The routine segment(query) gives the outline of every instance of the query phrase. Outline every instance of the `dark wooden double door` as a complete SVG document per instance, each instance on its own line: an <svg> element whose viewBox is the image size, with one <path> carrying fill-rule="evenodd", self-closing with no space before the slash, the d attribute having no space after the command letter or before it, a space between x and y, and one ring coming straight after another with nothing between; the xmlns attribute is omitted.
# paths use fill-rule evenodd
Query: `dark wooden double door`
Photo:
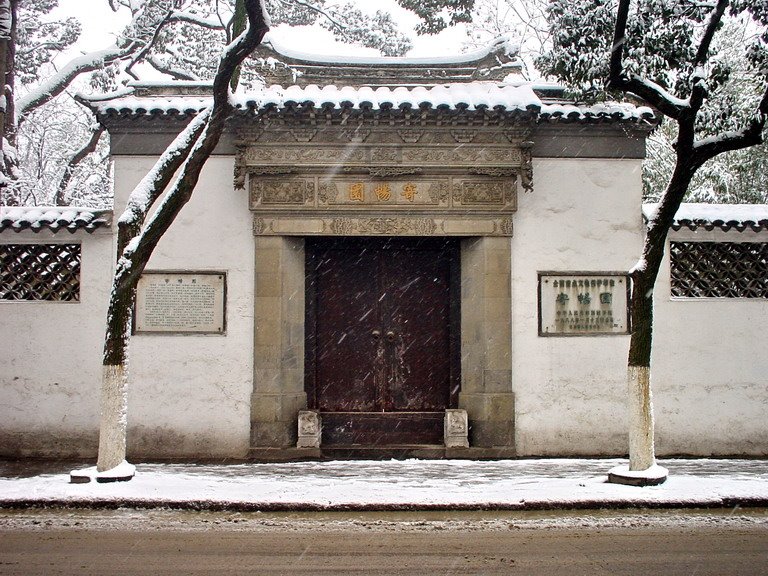
<svg viewBox="0 0 768 576"><path fill-rule="evenodd" d="M452 240L412 239L337 238L307 240L307 283L306 380L309 405L323 414L323 446L368 446L442 444L444 409L456 406L459 387L459 288L458 245Z"/></svg>

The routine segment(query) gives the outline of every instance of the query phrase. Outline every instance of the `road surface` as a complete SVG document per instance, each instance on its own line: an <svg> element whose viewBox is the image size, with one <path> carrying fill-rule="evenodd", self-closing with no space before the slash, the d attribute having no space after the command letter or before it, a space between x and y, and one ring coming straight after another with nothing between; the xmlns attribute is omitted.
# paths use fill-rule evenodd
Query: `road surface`
<svg viewBox="0 0 768 576"><path fill-rule="evenodd" d="M276 514L205 513L121 510L117 511L0 511L0 574L36 575L241 574L426 574L627 575L768 575L768 510L748 510L699 512L663 511L524 513Z"/></svg>

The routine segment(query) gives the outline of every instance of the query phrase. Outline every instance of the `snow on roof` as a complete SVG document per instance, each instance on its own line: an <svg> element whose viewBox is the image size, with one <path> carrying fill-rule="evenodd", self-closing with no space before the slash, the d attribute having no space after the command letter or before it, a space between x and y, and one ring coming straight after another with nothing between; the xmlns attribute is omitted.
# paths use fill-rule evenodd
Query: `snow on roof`
<svg viewBox="0 0 768 576"><path fill-rule="evenodd" d="M511 85L494 82L475 81L431 86L389 87L316 86L270 86L259 92L235 95L232 100L236 108L258 110L273 108L312 107L316 108L381 110L402 108L464 110L529 111L545 121L585 122L596 121L653 121L655 116L651 107L622 103L597 104L592 106L542 102L530 84ZM158 85L136 87L141 93L149 87L156 95L119 95L111 99L90 99L91 106L99 115L168 115L193 114L205 109L211 102L211 98L191 90L186 94L179 94L177 85L172 84L168 87L175 93L164 95L156 93L163 90Z"/></svg>
<svg viewBox="0 0 768 576"><path fill-rule="evenodd" d="M263 41L264 46L273 50L279 55L292 60L318 64L337 65L352 64L370 66L391 66L460 65L477 62L484 59L493 54L502 54L510 58L519 56L520 44L509 34L501 35L492 40L486 47L461 54L449 54L442 56L420 57L349 56L345 55L322 55L295 50L283 44L269 34Z"/></svg>
<svg viewBox="0 0 768 576"><path fill-rule="evenodd" d="M27 229L37 232L44 229L56 232L63 229L73 232L81 229L90 233L100 227L110 227L112 218L112 210L95 210L82 208L64 207L33 207L0 207L0 232L10 229L17 232Z"/></svg>
<svg viewBox="0 0 768 576"><path fill-rule="evenodd" d="M755 231L768 230L768 204L718 204L696 203L682 203L676 214L672 229L677 230L685 227L693 231L702 226L706 231L718 228L727 231L733 228L739 231L749 228ZM643 204L643 214L647 222L655 214L658 204L654 203Z"/></svg>

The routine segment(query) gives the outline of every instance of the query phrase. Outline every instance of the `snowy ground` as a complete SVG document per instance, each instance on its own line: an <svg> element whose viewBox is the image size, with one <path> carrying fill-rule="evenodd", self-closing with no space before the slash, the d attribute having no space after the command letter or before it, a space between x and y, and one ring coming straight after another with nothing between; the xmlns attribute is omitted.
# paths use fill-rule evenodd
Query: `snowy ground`
<svg viewBox="0 0 768 576"><path fill-rule="evenodd" d="M768 460L660 460L671 471L668 481L660 486L639 488L607 483L607 471L622 460L572 459L533 459L527 460L477 461L454 460L352 461L217 465L199 464L138 464L136 477L129 482L72 484L62 465L36 466L0 461L0 508L52 505L101 508L128 507L151 507L222 510L472 510L526 510L579 508L768 506Z"/></svg>

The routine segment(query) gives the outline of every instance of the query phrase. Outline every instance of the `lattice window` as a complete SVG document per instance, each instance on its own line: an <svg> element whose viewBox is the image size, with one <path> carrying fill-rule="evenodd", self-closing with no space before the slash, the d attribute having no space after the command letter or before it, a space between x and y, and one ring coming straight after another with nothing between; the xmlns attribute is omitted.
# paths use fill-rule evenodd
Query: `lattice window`
<svg viewBox="0 0 768 576"><path fill-rule="evenodd" d="M709 242L670 242L671 266L671 296L684 297L747 298L768 298L768 242L725 242L721 243Z"/></svg>
<svg viewBox="0 0 768 576"><path fill-rule="evenodd" d="M54 301L79 301L80 283L81 248L80 244L0 244L0 300L29 301L35 300Z"/></svg>

